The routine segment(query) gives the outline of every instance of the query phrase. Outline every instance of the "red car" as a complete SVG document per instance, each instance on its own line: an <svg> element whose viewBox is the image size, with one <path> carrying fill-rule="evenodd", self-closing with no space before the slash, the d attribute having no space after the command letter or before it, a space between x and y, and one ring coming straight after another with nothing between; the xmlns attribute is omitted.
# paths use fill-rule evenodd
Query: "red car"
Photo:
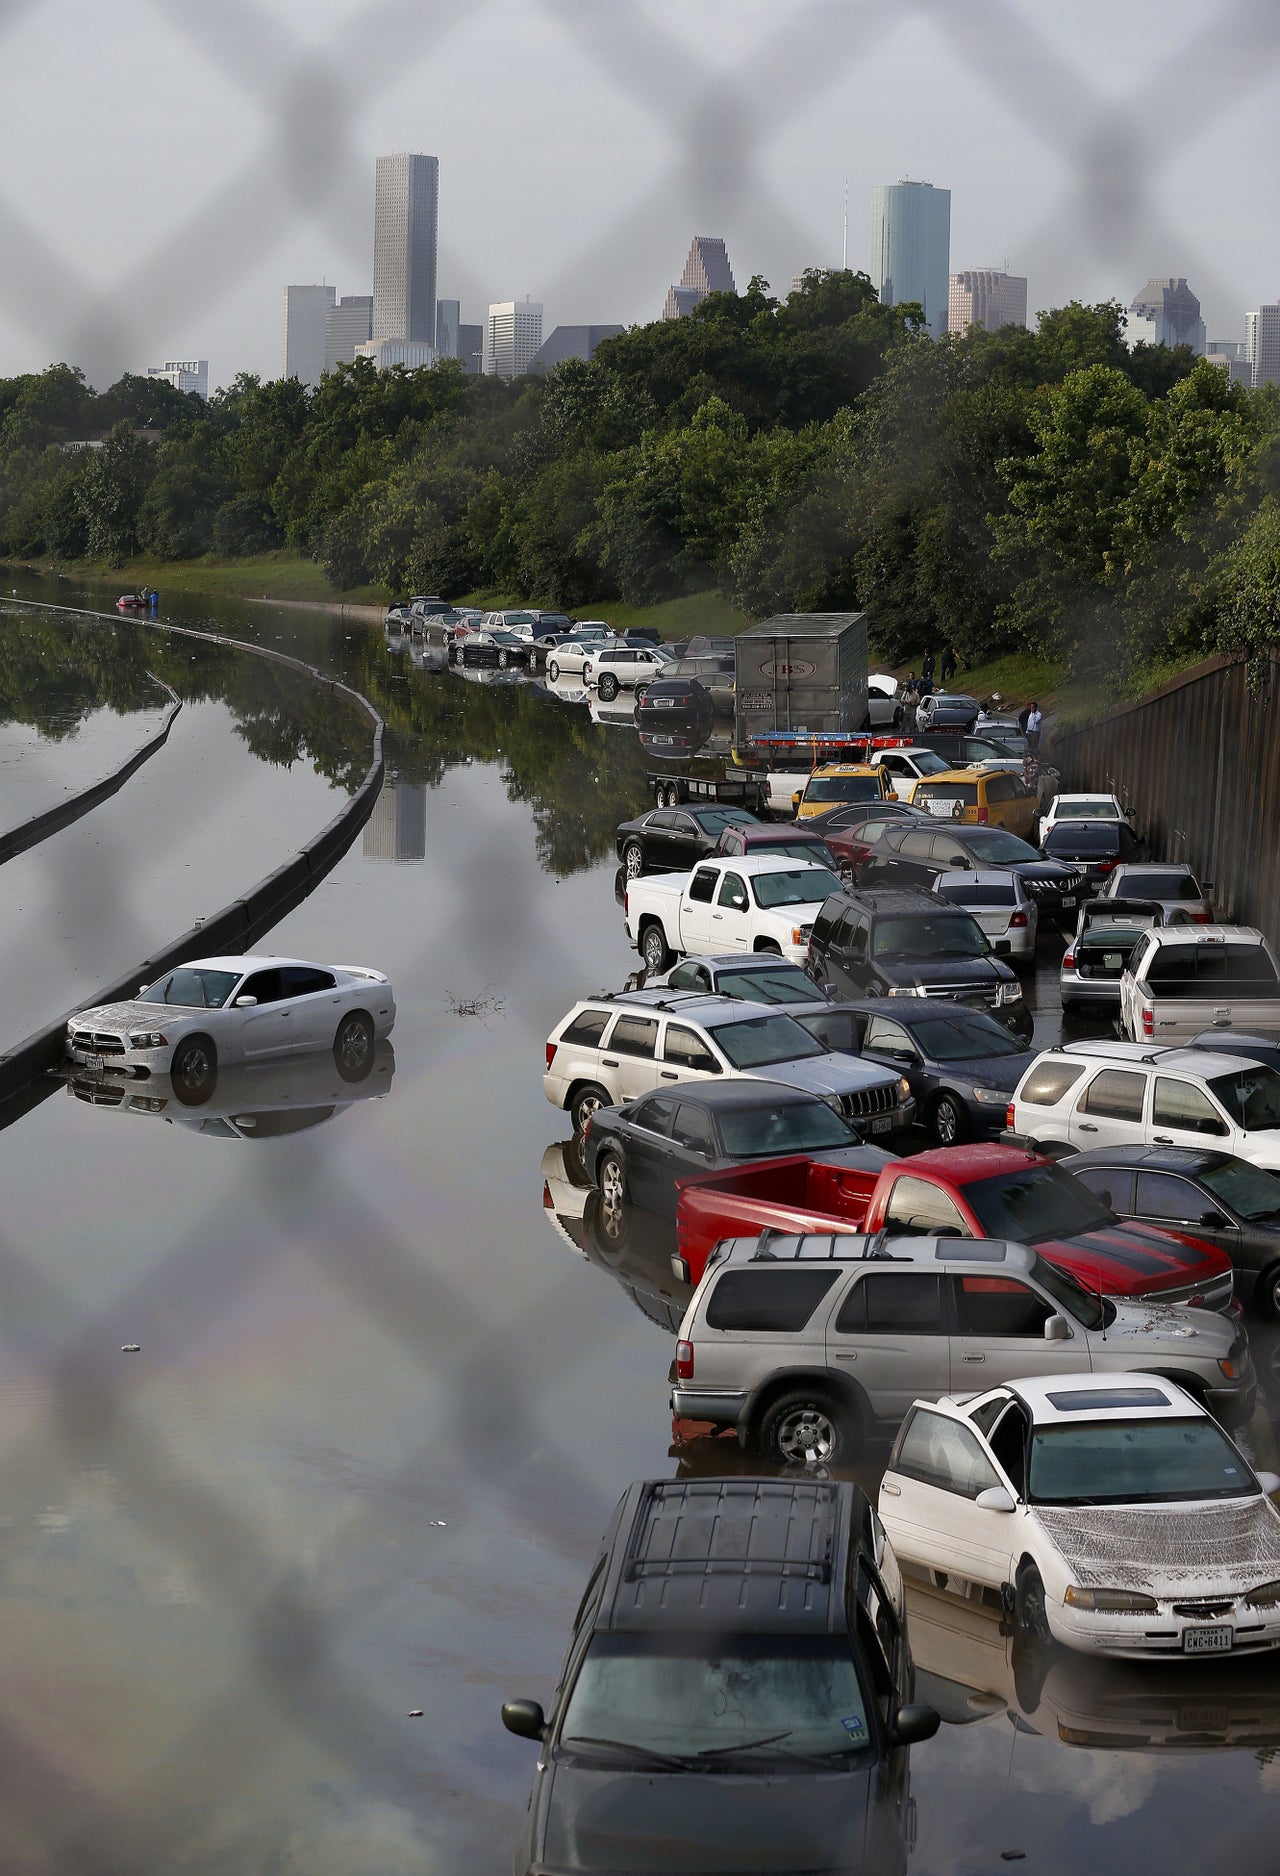
<svg viewBox="0 0 1280 1876"><path fill-rule="evenodd" d="M1091 1292L1235 1310L1231 1261L1223 1250L1191 1234L1120 1220L1071 1174L1068 1166L1000 1143L941 1148L887 1164L875 1178L796 1155L678 1181L677 1244L691 1280L700 1278L714 1244L726 1237L754 1235L768 1226L785 1232L886 1232L889 1236L939 1235L1012 1241L1029 1245Z"/></svg>
<svg viewBox="0 0 1280 1876"><path fill-rule="evenodd" d="M932 816L904 804L879 804L865 803L815 820L815 828L836 856L840 871L856 883L861 866L868 856L872 842L877 841L889 826L905 821L917 821L929 825L937 825Z"/></svg>

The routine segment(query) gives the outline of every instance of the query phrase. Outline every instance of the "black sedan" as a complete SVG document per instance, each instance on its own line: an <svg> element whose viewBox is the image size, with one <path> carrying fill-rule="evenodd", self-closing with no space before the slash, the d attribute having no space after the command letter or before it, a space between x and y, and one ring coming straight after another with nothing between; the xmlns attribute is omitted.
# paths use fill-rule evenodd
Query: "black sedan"
<svg viewBox="0 0 1280 1876"><path fill-rule="evenodd" d="M1140 1146L1097 1148L1070 1157L1064 1168L1121 1218L1152 1224L1218 1246L1232 1259L1237 1294L1252 1301L1265 1314L1280 1318L1280 1175L1215 1149Z"/></svg>
<svg viewBox="0 0 1280 1876"><path fill-rule="evenodd" d="M714 705L711 693L699 679L690 676L676 677L665 676L650 683L636 705L636 727L660 734L674 733L677 725L686 729L688 725L702 723L709 729L714 719Z"/></svg>
<svg viewBox="0 0 1280 1876"><path fill-rule="evenodd" d="M1048 830L1045 836L1042 851L1046 857L1069 864L1079 872L1088 893L1095 893L1119 865L1142 858L1144 844L1124 822L1062 820Z"/></svg>
<svg viewBox="0 0 1280 1876"><path fill-rule="evenodd" d="M822 1099L786 1085L745 1077L717 1083L694 1083L647 1094L622 1105L595 1111L584 1133L584 1168L593 1186L600 1192L605 1214L629 1201L654 1212L675 1216L677 1179L766 1158L802 1153L830 1163L877 1171L893 1156L861 1144L858 1134Z"/></svg>
<svg viewBox="0 0 1280 1876"><path fill-rule="evenodd" d="M1046 857L1021 838L1000 827L943 823L931 829L915 825L887 826L858 866L859 888L916 886L932 891L936 877L952 869L983 870L996 868L1016 873L1041 911L1072 927L1076 921L1078 905L1085 893L1082 868L1054 857Z"/></svg>
<svg viewBox="0 0 1280 1876"><path fill-rule="evenodd" d="M615 839L616 851L629 879L654 871L688 871L700 860L716 852L721 835L727 828L741 824L755 824L757 817L748 810L725 806L657 808L619 825Z"/></svg>
<svg viewBox="0 0 1280 1876"><path fill-rule="evenodd" d="M1004 1125L1007 1103L1036 1052L984 1011L946 1005L926 998L894 998L890 1009L880 1000L788 1011L824 1046L896 1069L907 1078L924 1126L941 1146L999 1135Z"/></svg>

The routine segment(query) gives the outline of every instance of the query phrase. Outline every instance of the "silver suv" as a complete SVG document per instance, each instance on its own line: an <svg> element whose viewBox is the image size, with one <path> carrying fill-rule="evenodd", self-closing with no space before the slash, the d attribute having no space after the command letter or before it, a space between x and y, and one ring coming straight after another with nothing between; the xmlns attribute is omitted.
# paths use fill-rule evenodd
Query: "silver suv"
<svg viewBox="0 0 1280 1876"><path fill-rule="evenodd" d="M766 1458L781 1462L846 1463L863 1433L897 1426L917 1396L934 1400L986 1390L1028 1374L1153 1371L1173 1380L1225 1420L1238 1424L1252 1413L1257 1383L1244 1332L1234 1320L1200 1309L1097 1297L1023 1245L995 1241L819 1235L791 1236L766 1232L757 1239L728 1240L715 1251L681 1325L670 1405L677 1420L736 1427L743 1448L755 1441Z"/></svg>
<svg viewBox="0 0 1280 1876"><path fill-rule="evenodd" d="M552 1104L569 1111L576 1130L601 1107L616 1105L668 1084L725 1076L749 1076L793 1086L819 1098L869 1136L887 1134L909 1126L916 1108L907 1079L877 1064L865 1063L831 1052L782 1009L744 1004L741 999L661 988L592 996L576 1005L547 1038L543 1090Z"/></svg>

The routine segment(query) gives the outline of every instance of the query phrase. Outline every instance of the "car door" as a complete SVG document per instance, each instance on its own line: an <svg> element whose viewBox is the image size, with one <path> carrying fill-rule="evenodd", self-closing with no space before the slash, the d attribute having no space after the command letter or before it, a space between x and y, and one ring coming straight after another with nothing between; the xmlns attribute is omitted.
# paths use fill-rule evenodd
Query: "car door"
<svg viewBox="0 0 1280 1876"><path fill-rule="evenodd" d="M685 950L712 954L721 947L712 940L719 927L712 922L715 909L714 900L720 877L719 869L712 865L702 865L693 870L680 910L681 942Z"/></svg>
<svg viewBox="0 0 1280 1876"><path fill-rule="evenodd" d="M674 1182L672 1128L677 1106L674 1095L656 1094L638 1104L631 1117L625 1136L627 1194L631 1201L648 1209L670 1212L674 1209Z"/></svg>
<svg viewBox="0 0 1280 1876"><path fill-rule="evenodd" d="M1089 1147L1138 1144L1145 1139L1144 1116L1148 1078L1140 1071L1105 1068L1093 1074L1079 1091L1068 1115L1067 1132L1069 1141L1082 1150Z"/></svg>
<svg viewBox="0 0 1280 1876"><path fill-rule="evenodd" d="M943 1568L949 1579L955 1574L970 1582L999 1587L1010 1580L1009 1563L1014 1520L1008 1512L985 1511L974 1502L982 1491L1007 1485L975 1428L955 1408L915 1406L896 1440L883 1481L882 1512L898 1555Z"/></svg>
<svg viewBox="0 0 1280 1876"><path fill-rule="evenodd" d="M269 1054L287 1052L294 1047L293 1008L285 1001L281 970L276 966L254 972L239 988L235 1001L252 996L256 1001L254 1007L237 1011L240 1020L236 1025L241 1053L248 1059Z"/></svg>
<svg viewBox="0 0 1280 1876"><path fill-rule="evenodd" d="M688 1024L668 1019L661 1039L660 1060L657 1079L661 1082L681 1082L703 1080L722 1074L725 1067L703 1034Z"/></svg>
<svg viewBox="0 0 1280 1876"><path fill-rule="evenodd" d="M842 914L832 930L829 942L830 960L833 978L840 990L855 998L865 995L874 975L870 957L870 923L866 916L851 908Z"/></svg>
<svg viewBox="0 0 1280 1876"><path fill-rule="evenodd" d="M676 811L669 816L670 828L666 836L670 858L668 863L673 870L687 871L693 867L702 853L706 851L705 838L692 816L684 812Z"/></svg>
<svg viewBox="0 0 1280 1876"><path fill-rule="evenodd" d="M704 1108L691 1101L679 1100L672 1130L673 1149L672 1164L674 1177L678 1179L708 1171L720 1155L710 1116ZM673 1192L672 1203L674 1211L675 1197Z"/></svg>
<svg viewBox="0 0 1280 1876"><path fill-rule="evenodd" d="M716 951L749 952L752 948L753 937L751 902L745 877L727 870L721 877L710 919L712 942Z"/></svg>
<svg viewBox="0 0 1280 1876"><path fill-rule="evenodd" d="M351 992L339 989L333 973L317 967L303 966L283 966L281 972L283 995L291 1012L292 1035L289 1045L296 1050L316 1050L332 1047L345 1010L356 1003Z"/></svg>
<svg viewBox="0 0 1280 1876"><path fill-rule="evenodd" d="M1230 1136L1230 1126L1208 1093L1193 1082L1158 1074L1155 1078L1152 1102L1151 1137L1153 1144L1203 1147L1211 1144L1224 1148Z"/></svg>
<svg viewBox="0 0 1280 1876"><path fill-rule="evenodd" d="M951 1388L954 1393L977 1393L1023 1376L1088 1370L1089 1354L1068 1317L1068 1340L1047 1341L1044 1333L1045 1323L1058 1313L1050 1301L1018 1278L986 1274L952 1273L946 1280L951 1289L953 1330L951 1348Z"/></svg>
<svg viewBox="0 0 1280 1876"><path fill-rule="evenodd" d="M1191 1180L1170 1173L1140 1171L1137 1178L1136 1193L1130 1216L1142 1222L1187 1232L1219 1247L1236 1263L1240 1260L1241 1230L1214 1199ZM1218 1222L1210 1225L1204 1221L1214 1217Z"/></svg>
<svg viewBox="0 0 1280 1876"><path fill-rule="evenodd" d="M917 1396L941 1397L950 1387L950 1352L941 1274L935 1271L872 1269L860 1274L846 1295L827 1334L827 1365L859 1385L876 1419L895 1426Z"/></svg>
<svg viewBox="0 0 1280 1876"><path fill-rule="evenodd" d="M876 1013L868 1018L861 1053L865 1059L877 1061L907 1077L913 1097L920 1101L932 1086L932 1078L926 1075L920 1052L907 1030L900 1023Z"/></svg>
<svg viewBox="0 0 1280 1876"><path fill-rule="evenodd" d="M601 1058L601 1065L608 1075L607 1085L616 1102L624 1102L658 1087L659 1076L656 1058L659 1024L657 1018L621 1013L616 1019Z"/></svg>

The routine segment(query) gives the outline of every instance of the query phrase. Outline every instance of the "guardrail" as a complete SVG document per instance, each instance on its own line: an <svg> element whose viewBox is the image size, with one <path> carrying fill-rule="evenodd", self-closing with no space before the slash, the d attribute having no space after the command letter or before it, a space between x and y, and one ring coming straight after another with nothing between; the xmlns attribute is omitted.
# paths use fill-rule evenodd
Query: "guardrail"
<svg viewBox="0 0 1280 1876"><path fill-rule="evenodd" d="M0 1055L0 1127L7 1126L54 1091L57 1084L44 1079L62 1064L66 1022L79 1008L125 999L136 993L138 985L200 955L245 952L311 892L348 850L370 815L384 779L383 722L373 705L360 693L309 664L280 652L222 635L140 619L137 624L187 638L228 647L290 667L310 677L350 703L373 728L373 755L364 779L343 809L291 858L239 898L196 925L111 984L97 992ZM53 610L119 623L112 615L67 607L48 608L31 601L35 610Z"/></svg>

